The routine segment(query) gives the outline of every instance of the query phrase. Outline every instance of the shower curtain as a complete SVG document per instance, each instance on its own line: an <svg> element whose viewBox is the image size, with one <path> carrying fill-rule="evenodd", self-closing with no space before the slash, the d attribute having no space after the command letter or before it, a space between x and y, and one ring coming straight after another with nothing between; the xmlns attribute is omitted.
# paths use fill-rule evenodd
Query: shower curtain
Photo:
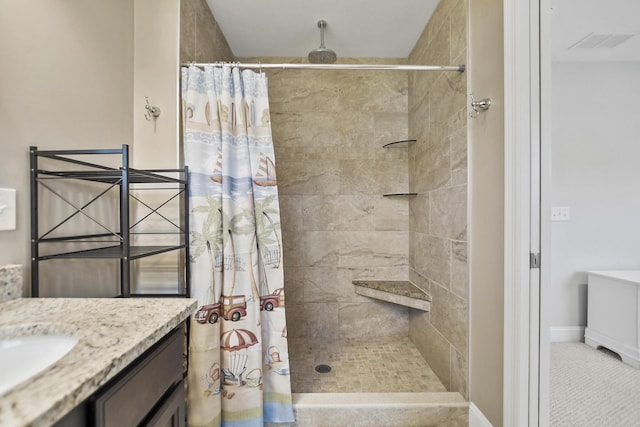
<svg viewBox="0 0 640 427"><path fill-rule="evenodd" d="M182 69L182 95L184 158L190 170L190 207L191 294L198 300L198 309L190 321L189 360L187 398L189 426L227 426L238 427L261 426L265 423L293 422L288 356L282 257L282 244L277 187L265 75L226 64L204 66L204 71L194 66Z"/></svg>

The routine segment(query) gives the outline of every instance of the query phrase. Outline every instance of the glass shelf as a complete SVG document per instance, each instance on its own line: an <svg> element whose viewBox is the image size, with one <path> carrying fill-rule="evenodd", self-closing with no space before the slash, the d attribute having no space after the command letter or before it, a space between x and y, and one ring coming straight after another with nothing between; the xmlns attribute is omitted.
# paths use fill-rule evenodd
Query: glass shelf
<svg viewBox="0 0 640 427"><path fill-rule="evenodd" d="M408 139L406 140L401 140L388 143L383 145L383 148L408 148L409 144L417 141L414 139Z"/></svg>
<svg viewBox="0 0 640 427"><path fill-rule="evenodd" d="M385 197L390 197L409 196L415 196L419 193L411 192L404 192L402 193L387 193L382 195Z"/></svg>

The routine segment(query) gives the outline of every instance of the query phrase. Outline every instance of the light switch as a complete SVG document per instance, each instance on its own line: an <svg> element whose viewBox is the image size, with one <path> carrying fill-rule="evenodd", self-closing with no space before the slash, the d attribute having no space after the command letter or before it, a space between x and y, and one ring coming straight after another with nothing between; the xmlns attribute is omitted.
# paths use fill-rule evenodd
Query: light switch
<svg viewBox="0 0 640 427"><path fill-rule="evenodd" d="M16 230L16 189L8 189L0 188L0 230Z"/></svg>
<svg viewBox="0 0 640 427"><path fill-rule="evenodd" d="M570 208L568 207L552 207L551 212L551 220L554 221L566 221L570 220Z"/></svg>

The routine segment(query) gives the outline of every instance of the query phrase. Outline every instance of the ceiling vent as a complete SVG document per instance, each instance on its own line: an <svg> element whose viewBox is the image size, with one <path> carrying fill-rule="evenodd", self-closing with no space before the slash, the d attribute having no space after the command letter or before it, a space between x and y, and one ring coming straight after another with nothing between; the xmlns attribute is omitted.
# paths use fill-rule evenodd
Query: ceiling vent
<svg viewBox="0 0 640 427"><path fill-rule="evenodd" d="M634 36L634 34L600 34L590 33L569 47L569 49L579 48L584 49L603 49L601 48L609 49L614 48Z"/></svg>

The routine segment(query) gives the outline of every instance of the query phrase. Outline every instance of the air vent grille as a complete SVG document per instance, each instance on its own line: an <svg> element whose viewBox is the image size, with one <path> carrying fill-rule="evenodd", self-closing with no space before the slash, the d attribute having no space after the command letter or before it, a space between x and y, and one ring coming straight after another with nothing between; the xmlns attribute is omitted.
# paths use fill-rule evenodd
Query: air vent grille
<svg viewBox="0 0 640 427"><path fill-rule="evenodd" d="M582 49L611 49L621 44L635 35L633 34L600 34L590 33L568 48L571 49L577 48Z"/></svg>

